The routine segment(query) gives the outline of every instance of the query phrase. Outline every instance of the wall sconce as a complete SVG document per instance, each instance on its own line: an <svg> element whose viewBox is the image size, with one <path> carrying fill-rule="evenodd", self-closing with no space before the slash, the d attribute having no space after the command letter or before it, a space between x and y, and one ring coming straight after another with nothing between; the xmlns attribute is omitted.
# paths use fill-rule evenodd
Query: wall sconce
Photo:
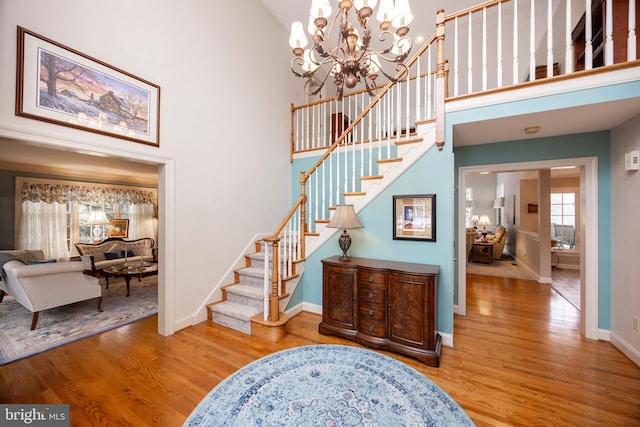
<svg viewBox="0 0 640 427"><path fill-rule="evenodd" d="M326 226L330 228L342 228L343 232L338 241L340 247L344 254L340 257L340 261L348 261L352 258L346 254L351 244L351 238L347 232L347 229L360 228L364 227L357 217L353 205L338 205L334 214L331 220Z"/></svg>

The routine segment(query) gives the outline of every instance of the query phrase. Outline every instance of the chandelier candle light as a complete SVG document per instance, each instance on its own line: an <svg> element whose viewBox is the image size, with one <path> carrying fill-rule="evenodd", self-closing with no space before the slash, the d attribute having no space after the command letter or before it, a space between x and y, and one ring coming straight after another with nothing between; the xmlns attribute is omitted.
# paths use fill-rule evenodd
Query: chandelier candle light
<svg viewBox="0 0 640 427"><path fill-rule="evenodd" d="M357 217L353 205L338 205L334 214L331 220L326 226L330 228L342 228L343 232L338 241L340 247L344 254L339 259L342 261L348 261L352 258L346 254L351 245L351 238L347 232L347 229L360 228L364 227Z"/></svg>
<svg viewBox="0 0 640 427"><path fill-rule="evenodd" d="M312 48L304 50L308 43L301 21L297 21L292 24L289 42L295 56L291 63L292 72L297 76L306 79L304 90L309 95L317 95L330 76L337 87L337 98L342 99L344 88L353 89L360 81L364 82L367 92L372 96L376 91L376 80L380 72L392 82L408 78L408 69L404 62L410 52L412 44L411 40L407 35L409 31L408 25L414 18L407 0L395 0L395 8L393 0L381 0L376 17L380 24L380 32L378 39L382 47L379 51L373 47L369 21L379 0L339 0L338 10L327 28L332 11L330 0L312 0L308 30L311 35ZM395 64L396 76L389 75L381 68L381 60ZM357 27L351 23L349 13L352 8L356 9ZM391 32L392 26L396 28L395 33ZM335 45L330 41L333 37Z"/></svg>

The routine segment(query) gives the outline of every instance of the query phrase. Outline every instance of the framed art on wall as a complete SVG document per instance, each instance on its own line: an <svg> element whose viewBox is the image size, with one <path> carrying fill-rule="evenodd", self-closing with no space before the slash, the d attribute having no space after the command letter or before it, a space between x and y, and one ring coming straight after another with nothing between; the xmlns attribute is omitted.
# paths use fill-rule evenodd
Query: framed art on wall
<svg viewBox="0 0 640 427"><path fill-rule="evenodd" d="M18 44L16 102L16 115L159 147L160 87L124 71L21 27L18 27Z"/></svg>
<svg viewBox="0 0 640 427"><path fill-rule="evenodd" d="M428 194L426 195L403 195L393 196L393 240L402 240L436 241L436 194Z"/></svg>
<svg viewBox="0 0 640 427"><path fill-rule="evenodd" d="M108 230L108 236L109 238L113 237L124 238L128 237L129 219L111 219Z"/></svg>

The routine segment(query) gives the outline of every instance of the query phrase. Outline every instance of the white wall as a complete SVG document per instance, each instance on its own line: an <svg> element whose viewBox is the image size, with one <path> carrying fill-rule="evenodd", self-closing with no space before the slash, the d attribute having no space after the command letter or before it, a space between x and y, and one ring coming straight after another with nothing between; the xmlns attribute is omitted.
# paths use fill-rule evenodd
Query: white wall
<svg viewBox="0 0 640 427"><path fill-rule="evenodd" d="M640 210L640 171L633 172L624 170L625 153L634 150L640 150L640 115L611 130L611 195L612 247L611 324L611 341L640 366L640 330L632 330L632 320L634 316L640 319L640 263L640 233L637 223Z"/></svg>
<svg viewBox="0 0 640 427"><path fill-rule="evenodd" d="M192 317L253 235L274 230L289 207L289 106L302 86L289 71L290 52L287 31L257 0L223 1L114 0L100 3L71 0L0 0L0 136L22 139L44 146L161 163L160 189L160 251L165 254L161 284L172 303L167 314L168 331L202 320L202 312ZM16 29L19 25L161 86L160 147L153 147L15 116Z"/></svg>

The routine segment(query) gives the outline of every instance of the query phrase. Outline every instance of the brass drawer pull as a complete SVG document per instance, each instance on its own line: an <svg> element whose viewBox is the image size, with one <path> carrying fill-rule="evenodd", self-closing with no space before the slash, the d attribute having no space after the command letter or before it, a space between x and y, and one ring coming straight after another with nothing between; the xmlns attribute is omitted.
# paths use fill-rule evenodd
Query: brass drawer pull
<svg viewBox="0 0 640 427"><path fill-rule="evenodd" d="M373 326L369 326L368 329L369 332L373 332L373 328L374 330Z"/></svg>
<svg viewBox="0 0 640 427"><path fill-rule="evenodd" d="M368 312L369 316L373 316L374 312L372 309L369 309Z"/></svg>
<svg viewBox="0 0 640 427"><path fill-rule="evenodd" d="M374 278L373 276L369 276L368 281L370 282L368 283L373 283L374 279Z"/></svg>
<svg viewBox="0 0 640 427"><path fill-rule="evenodd" d="M369 294L368 292L368 297L369 299L373 299L374 295L374 294L370 292Z"/></svg>

